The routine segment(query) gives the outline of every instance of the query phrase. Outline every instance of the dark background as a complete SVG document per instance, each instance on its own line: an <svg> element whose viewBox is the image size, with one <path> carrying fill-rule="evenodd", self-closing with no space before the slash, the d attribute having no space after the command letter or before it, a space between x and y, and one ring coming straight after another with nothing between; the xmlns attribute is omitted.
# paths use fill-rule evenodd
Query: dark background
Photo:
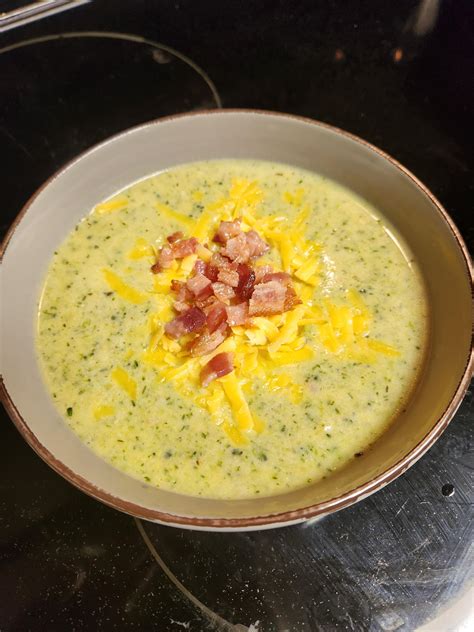
<svg viewBox="0 0 474 632"><path fill-rule="evenodd" d="M95 2L0 35L0 107L1 221L3 234L30 195L49 175L78 153L114 133L162 115L217 106L209 86L196 71L169 51L121 39L81 38L35 43L11 51L5 48L25 40L71 31L106 31L138 35L171 47L193 60L213 80L224 107L250 107L290 112L316 118L355 133L384 149L413 171L434 193L455 220L471 250L474 242L473 206L474 4L469 0L445 0L423 34L421 8L438 4L407 1L261 1L247 2L115 0ZM413 630L462 593L472 572L472 418L472 397L470 392L453 422L434 448L403 477L368 500L310 527L296 527L250 536L195 534L163 527L145 526L151 541L174 574L204 603L233 624L260 622L258 630ZM26 446L3 411L0 426L0 631L75 630L204 630L211 627L210 619L164 573L145 544L134 520L85 497L53 472ZM220 621L217 629L238 629ZM254 599L257 584L262 593Z"/></svg>

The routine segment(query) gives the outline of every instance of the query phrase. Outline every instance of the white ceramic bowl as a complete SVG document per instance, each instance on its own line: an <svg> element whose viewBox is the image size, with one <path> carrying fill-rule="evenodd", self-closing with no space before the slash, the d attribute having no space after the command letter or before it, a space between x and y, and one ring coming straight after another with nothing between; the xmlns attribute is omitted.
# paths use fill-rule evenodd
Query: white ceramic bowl
<svg viewBox="0 0 474 632"><path fill-rule="evenodd" d="M352 135L314 121L285 115L253 111L213 111L162 119L122 133L89 150L57 173L29 200L8 233L2 247L2 354L3 396L7 410L24 438L51 467L83 491L118 509L143 518L168 524L205 529L250 529L294 523L348 506L387 484L413 464L443 432L460 403L472 373L471 330L472 326L471 293L472 271L466 249L453 222L430 192L409 172L384 153ZM427 286L430 305L430 350L420 382L406 406L385 434L362 456L324 481L277 496L248 500L226 501L189 497L154 488L124 474L97 456L73 434L54 408L43 383L35 353L34 334L40 288L53 251L86 213L98 202L139 179L181 163L218 158L250 158L281 162L319 172L350 188L376 206L400 232L417 258Z"/></svg>

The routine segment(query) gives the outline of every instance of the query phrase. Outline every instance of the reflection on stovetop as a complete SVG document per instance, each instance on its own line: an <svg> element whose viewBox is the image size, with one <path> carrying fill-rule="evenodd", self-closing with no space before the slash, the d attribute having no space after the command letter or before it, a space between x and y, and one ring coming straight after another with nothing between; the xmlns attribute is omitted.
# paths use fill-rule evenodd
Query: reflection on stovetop
<svg viewBox="0 0 474 632"><path fill-rule="evenodd" d="M313 630L317 624L324 630L336 626L351 628L356 622L365 629L378 630L414 629L430 619L460 592L473 571L467 529L472 533L470 493L471 467L468 460L469 420L473 399L470 393L457 419L458 431L456 440L447 433L422 462L387 488L353 507L316 521L281 529L242 533L211 533L181 530L143 522L139 524L139 529L160 565L169 571L196 598L226 620L248 624L258 620L269 626L273 621L282 630ZM458 481L458 489L451 483L446 480Z"/></svg>
<svg viewBox="0 0 474 632"><path fill-rule="evenodd" d="M0 100L2 107L0 138L11 159L5 162L2 175L9 184L9 202L18 211L31 193L58 168L86 149L116 133L149 120L180 112L221 107L220 97L211 79L193 60L169 47L153 41L125 33L97 32L69 33L26 39L0 49ZM27 174L26 178L18 178L19 173Z"/></svg>

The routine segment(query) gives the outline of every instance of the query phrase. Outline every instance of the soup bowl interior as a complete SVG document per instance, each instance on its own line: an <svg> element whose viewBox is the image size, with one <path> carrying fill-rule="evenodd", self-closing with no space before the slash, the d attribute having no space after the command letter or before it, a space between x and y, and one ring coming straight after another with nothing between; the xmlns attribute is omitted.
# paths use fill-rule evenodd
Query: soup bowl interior
<svg viewBox="0 0 474 632"><path fill-rule="evenodd" d="M461 400L470 376L472 315L468 256L456 229L428 191L416 179L393 160L366 143L334 128L295 117L260 112L224 111L197 114L160 120L121 134L88 151L55 175L29 202L6 239L2 267L2 372L7 409L28 442L53 468L87 493L121 510L151 520L196 528L243 529L292 523L339 509L373 492L403 472L427 450L445 428ZM66 425L54 407L43 382L35 352L35 322L42 283L53 252L75 225L95 204L138 180L178 164L218 158L251 158L285 163L321 173L351 189L377 207L402 236L418 261L426 287L430 312L428 353L421 376L405 407L380 439L360 458L353 461L326 480L278 496L245 500L216 500L190 497L153 488L119 471L92 452Z"/></svg>

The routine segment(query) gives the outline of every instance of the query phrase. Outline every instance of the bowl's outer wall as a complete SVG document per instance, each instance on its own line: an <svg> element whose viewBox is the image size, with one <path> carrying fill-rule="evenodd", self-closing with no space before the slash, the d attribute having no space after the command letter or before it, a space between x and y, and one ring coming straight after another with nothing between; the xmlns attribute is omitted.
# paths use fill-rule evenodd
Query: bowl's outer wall
<svg viewBox="0 0 474 632"><path fill-rule="evenodd" d="M282 522L323 513L358 499L389 481L415 461L444 428L460 402L461 393L452 401L466 370L471 348L472 315L469 270L454 228L450 227L433 199L410 175L369 145L332 128L293 117L254 112L221 112L166 119L136 128L102 144L80 157L56 176L33 199L7 245L2 266L2 370L5 387L23 421L23 431L30 444L59 471L91 494L124 510L146 517L178 522L172 515L192 518L217 518L216 525L224 525L226 519L249 519L256 516L264 524L268 515L286 512ZM371 450L326 481L278 496L240 501L221 501L186 497L149 487L115 469L90 451L64 424L45 390L35 354L35 317L43 278L55 248L93 205L145 176L181 163L220 158L250 158L281 162L320 172L353 190L381 210L415 254L424 277L431 308L430 350L422 378L405 410ZM405 463L396 465L411 452Z"/></svg>

